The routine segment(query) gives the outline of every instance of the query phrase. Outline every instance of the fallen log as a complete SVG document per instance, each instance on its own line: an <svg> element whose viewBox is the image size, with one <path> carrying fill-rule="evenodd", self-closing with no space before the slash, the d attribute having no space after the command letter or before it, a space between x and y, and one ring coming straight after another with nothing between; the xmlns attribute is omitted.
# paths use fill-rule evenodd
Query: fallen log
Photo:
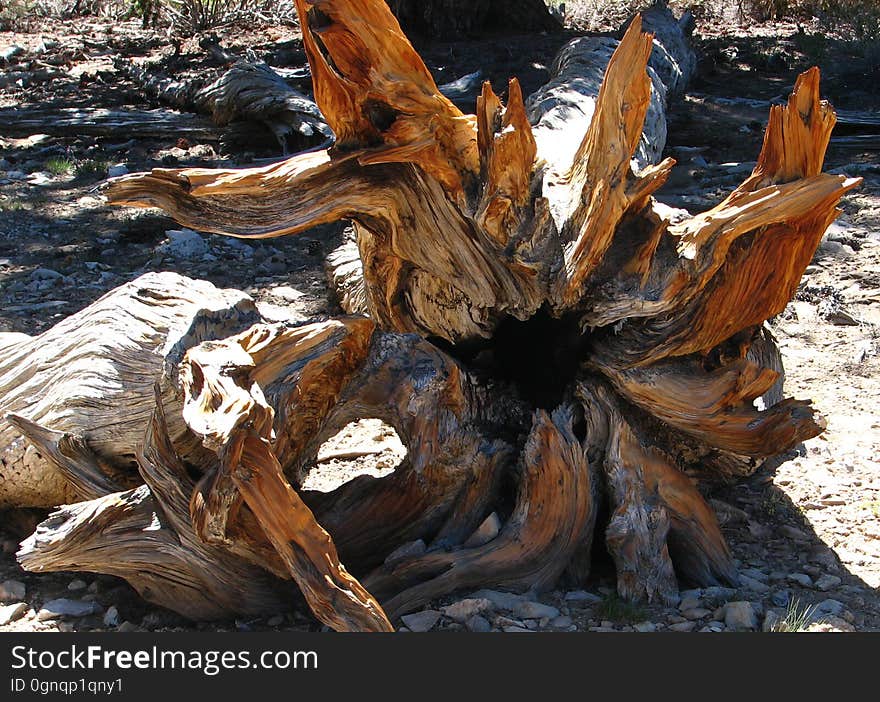
<svg viewBox="0 0 880 702"><path fill-rule="evenodd" d="M151 487L152 498L170 521L197 534L192 561L203 564L205 545L298 585L317 618L338 630L389 630L391 619L457 588L489 585L517 590L551 587L562 574L584 581L594 540L601 533L616 567L618 592L626 598L673 602L680 584L735 583L736 569L703 489L751 473L762 462L823 430L810 402L782 399L780 354L761 324L788 303L841 198L860 181L820 172L835 114L819 97L819 70L802 73L786 106L772 109L763 148L753 173L713 210L672 223L651 197L673 167L671 159L633 168L655 84L648 70L653 43L637 16L613 51L587 125L562 149L532 124L517 81L510 81L506 106L486 83L472 115L463 115L441 92L381 0L297 0L318 103L337 137L336 146L260 168L238 170L164 169L114 179L106 193L112 204L161 208L188 227L240 237L278 237L342 218L354 221L367 314L296 326L253 324L192 344L173 366L176 392L162 391L170 444L188 476L178 480L189 506ZM352 420L372 417L392 425L408 450L402 465L385 478L359 477L326 494L300 489L324 441ZM68 540L67 529L28 545L21 556L29 568L69 568L80 540ZM475 547L468 538L491 512L504 522L496 538ZM75 452L66 473L87 471L90 460ZM44 435L15 418L23 434L38 446ZM114 552L116 574L140 565ZM399 555L412 541L427 544L427 552ZM15 362L28 368L32 348ZM575 132L561 128L556 138L572 139ZM2 349L29 343L17 336ZM224 599L207 591L217 610Z"/></svg>

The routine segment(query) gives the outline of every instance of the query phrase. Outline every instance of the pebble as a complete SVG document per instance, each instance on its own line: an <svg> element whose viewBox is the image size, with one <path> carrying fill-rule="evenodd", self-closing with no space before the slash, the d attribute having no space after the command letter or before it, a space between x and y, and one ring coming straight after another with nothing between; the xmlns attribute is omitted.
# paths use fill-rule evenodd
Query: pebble
<svg viewBox="0 0 880 702"><path fill-rule="evenodd" d="M182 259L189 259L200 258L209 251L208 245L202 237L194 231L187 229L169 230L165 232L168 241L156 248L158 252L166 253L175 258Z"/></svg>
<svg viewBox="0 0 880 702"><path fill-rule="evenodd" d="M680 611L685 612L683 611L692 610L698 608L702 605L702 601L700 597L696 597L691 595L685 596L683 595L678 607Z"/></svg>
<svg viewBox="0 0 880 702"><path fill-rule="evenodd" d="M27 603L22 602L18 602L0 607L0 626L4 626L16 621L24 616L28 609Z"/></svg>
<svg viewBox="0 0 880 702"><path fill-rule="evenodd" d="M119 632L125 633L138 631L139 629L136 625L129 621L124 621L115 629Z"/></svg>
<svg viewBox="0 0 880 702"><path fill-rule="evenodd" d="M763 622L762 627L762 632L772 632L782 619L780 615L771 609L766 615Z"/></svg>
<svg viewBox="0 0 880 702"><path fill-rule="evenodd" d="M633 628L638 632L642 633L646 633L655 632L657 628L655 624L648 621L635 624Z"/></svg>
<svg viewBox="0 0 880 702"><path fill-rule="evenodd" d="M691 621L698 620L709 616L713 613L711 611L704 608L690 608L692 609L685 610L681 612L682 616Z"/></svg>
<svg viewBox="0 0 880 702"><path fill-rule="evenodd" d="M100 613L102 610L101 606L94 602L86 602L79 600L73 600L62 598L46 602L37 614L37 620L42 621L68 616L71 617L83 617Z"/></svg>
<svg viewBox="0 0 880 702"><path fill-rule="evenodd" d="M845 610L845 605L840 601L833 599L826 599L818 604L815 608L814 613L818 615L841 616Z"/></svg>
<svg viewBox="0 0 880 702"><path fill-rule="evenodd" d="M489 600L494 608L507 611L513 610L519 602L525 601L526 598L522 595L494 590L482 589L470 595L472 598Z"/></svg>
<svg viewBox="0 0 880 702"><path fill-rule="evenodd" d="M16 580L6 580L0 584L0 601L6 602L11 601L19 601L24 599L26 594L26 587L24 583Z"/></svg>
<svg viewBox="0 0 880 702"><path fill-rule="evenodd" d="M506 633L533 633L531 629L519 626L507 626L502 629Z"/></svg>
<svg viewBox="0 0 880 702"><path fill-rule="evenodd" d="M129 173L128 167L124 164L116 164L109 167L107 171L107 176L112 178L113 177L117 177L125 175Z"/></svg>
<svg viewBox="0 0 880 702"><path fill-rule="evenodd" d="M736 596L736 590L732 588L717 586L712 586L714 587L705 588L702 593L704 599L715 603L724 603L730 600Z"/></svg>
<svg viewBox="0 0 880 702"><path fill-rule="evenodd" d="M103 617L103 624L108 627L117 627L120 622L120 618L118 610L114 605L108 608Z"/></svg>
<svg viewBox="0 0 880 702"><path fill-rule="evenodd" d="M62 274L54 270L46 268L39 267L30 274L30 278L33 280L57 280L63 278Z"/></svg>
<svg viewBox="0 0 880 702"><path fill-rule="evenodd" d="M24 50L21 46L15 45L10 45L0 50L0 60L7 62L14 58L23 54Z"/></svg>
<svg viewBox="0 0 880 702"><path fill-rule="evenodd" d="M574 623L571 617L566 615L562 615L554 618L549 621L549 626L555 629L567 629Z"/></svg>
<svg viewBox="0 0 880 702"><path fill-rule="evenodd" d="M770 598L773 605L779 607L788 607L791 597L789 590L780 590L772 593Z"/></svg>
<svg viewBox="0 0 880 702"><path fill-rule="evenodd" d="M273 297L289 302L294 302L306 294L290 286L278 286L268 290L268 293Z"/></svg>
<svg viewBox="0 0 880 702"><path fill-rule="evenodd" d="M464 543L464 548L475 548L484 545L492 540L499 534L501 527L501 521L497 514L493 512L481 524Z"/></svg>
<svg viewBox="0 0 880 702"><path fill-rule="evenodd" d="M692 621L685 621L672 624L668 627L670 631L681 632L688 632L692 631L696 626L696 622Z"/></svg>
<svg viewBox="0 0 880 702"><path fill-rule="evenodd" d="M402 621L410 631L421 633L429 631L435 627L441 616L441 612L434 610L425 610L401 617Z"/></svg>
<svg viewBox="0 0 880 702"><path fill-rule="evenodd" d="M841 578L833 575L826 574L819 577L815 582L815 587L819 590L825 592L837 588L842 582Z"/></svg>
<svg viewBox="0 0 880 702"><path fill-rule="evenodd" d="M82 590L87 588L87 583L80 579L76 579L71 581L68 585L68 590L73 591L77 591Z"/></svg>
<svg viewBox="0 0 880 702"><path fill-rule="evenodd" d="M760 594L765 594L770 591L770 587L762 582L741 574L740 577L740 586L752 592Z"/></svg>
<svg viewBox="0 0 880 702"><path fill-rule="evenodd" d="M441 609L444 615L458 622L462 623L474 616L492 609L492 602L484 598L469 598L458 601Z"/></svg>
<svg viewBox="0 0 880 702"><path fill-rule="evenodd" d="M552 619L561 615L559 611L556 607L537 602L525 600L519 603L512 610L515 616L525 619L536 619L547 618Z"/></svg>
<svg viewBox="0 0 880 702"><path fill-rule="evenodd" d="M724 622L727 628L737 631L757 629L757 621L754 607L751 602L740 601L726 603L724 614Z"/></svg>
<svg viewBox="0 0 880 702"><path fill-rule="evenodd" d="M769 576L763 572L754 568L748 568L740 571L740 575L764 583L768 582Z"/></svg>
<svg viewBox="0 0 880 702"><path fill-rule="evenodd" d="M475 615L467 620L465 623L466 628L470 631L476 633L487 633L491 631L492 627L489 621L481 615Z"/></svg>
<svg viewBox="0 0 880 702"><path fill-rule="evenodd" d="M805 588L809 588L813 586L813 582L809 575L802 573L793 573L788 575L788 578L790 581L800 585Z"/></svg>

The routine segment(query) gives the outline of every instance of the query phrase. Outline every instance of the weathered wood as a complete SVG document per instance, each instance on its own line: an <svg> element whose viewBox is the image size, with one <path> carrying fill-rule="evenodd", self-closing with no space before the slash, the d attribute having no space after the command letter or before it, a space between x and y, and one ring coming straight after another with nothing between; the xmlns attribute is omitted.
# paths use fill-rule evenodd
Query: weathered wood
<svg viewBox="0 0 880 702"><path fill-rule="evenodd" d="M314 102L287 84L283 78L264 62L252 59L238 61L212 82L199 76L182 80L152 72L146 66L126 64L120 67L152 98L181 110L193 111L209 116L216 127L246 126L262 125L272 134L285 154L332 143L333 135ZM235 133L246 131L240 128Z"/></svg>
<svg viewBox="0 0 880 702"><path fill-rule="evenodd" d="M550 587L563 572L585 579L594 535L603 528L622 597L671 602L681 581L698 586L736 582L736 569L702 487L750 474L763 458L783 452L823 429L809 403L783 398L780 354L761 324L787 304L842 196L859 181L820 173L834 114L819 98L818 70L802 74L786 107L774 108L755 172L715 208L672 224L651 196L674 164L639 153L652 105L684 75L688 57L677 59L666 86L649 66L655 45L637 17L610 54L601 88L572 89L571 103L556 101L577 79L577 45L562 57L553 88L526 102L513 80L505 104L485 85L472 115L465 115L442 94L382 0L297 0L318 103L337 136L335 147L260 168L236 170L159 169L114 180L107 191L111 203L163 209L192 228L243 237L280 236L339 219L353 219L366 305L356 291L352 249L337 256L342 305L369 314L291 327L253 323L194 346L179 359L180 397L171 392L164 406L186 427L169 430L170 444L197 484L182 481L188 514L174 500L173 517L207 546L297 583L316 616L336 629L388 630L391 618L455 589L485 585L518 589ZM323 442L352 421L370 416L391 424L409 451L400 466L384 479L361 476L326 494L300 490ZM42 422L31 438L57 447L47 453L71 475L96 473L80 442L51 433L64 429ZM464 544L491 511L506 518L498 536L479 547ZM420 539L428 552L406 558L398 548ZM603 496L609 506L608 524L595 524ZM682 28L659 9L674 38ZM154 490L159 506L173 501Z"/></svg>
<svg viewBox="0 0 880 702"><path fill-rule="evenodd" d="M139 110L124 108L105 109L101 108L58 108L23 107L19 108L0 108L0 134L7 136L27 136L38 132L55 136L72 136L81 135L118 138L123 135L128 138L176 140L182 138L197 142L216 142L219 137L218 130L211 122L200 116L163 109Z"/></svg>

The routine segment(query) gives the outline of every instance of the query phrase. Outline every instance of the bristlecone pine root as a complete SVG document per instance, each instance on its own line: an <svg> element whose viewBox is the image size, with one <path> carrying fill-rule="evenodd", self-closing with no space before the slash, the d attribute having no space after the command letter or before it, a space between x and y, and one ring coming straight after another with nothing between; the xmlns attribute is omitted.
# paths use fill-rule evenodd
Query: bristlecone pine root
<svg viewBox="0 0 880 702"><path fill-rule="evenodd" d="M786 306L842 198L859 180L821 172L835 114L819 97L819 71L801 74L786 107L773 107L754 174L715 208L672 225L652 196L674 166L671 159L633 169L652 95L651 38L637 16L615 49L590 113L550 111L577 81L558 65L556 91L527 103L515 78L508 86L506 105L486 83L471 116L445 99L383 0L296 0L318 104L336 136L335 146L260 168L238 170L160 169L115 179L106 193L114 205L160 208L189 228L239 237L276 237L345 218L354 222L360 263L352 256L342 277L348 316L296 326L264 323L248 296L170 274L151 274L124 286L38 337L0 335L0 407L10 420L0 427L0 506L62 506L24 543L18 559L29 570L84 570L122 575L147 599L197 619L273 611L305 601L320 621L337 630L389 631L398 617L454 590L492 586L520 591L588 578L595 541L613 557L621 597L672 601L680 584L736 583L737 575L718 523L700 490L751 474L762 462L823 431L809 401L781 399L782 359L763 323ZM377 417L395 428L409 453L387 478L361 476L326 494L300 489L321 445L353 419ZM492 511L504 522L497 536L481 546L463 545ZM428 550L390 559L388 555L421 538Z"/></svg>

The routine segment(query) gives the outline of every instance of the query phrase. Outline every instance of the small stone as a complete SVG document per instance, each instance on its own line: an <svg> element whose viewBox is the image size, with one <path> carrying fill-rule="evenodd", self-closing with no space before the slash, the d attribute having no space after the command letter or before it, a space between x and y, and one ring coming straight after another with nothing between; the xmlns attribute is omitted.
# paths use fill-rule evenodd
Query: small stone
<svg viewBox="0 0 880 702"><path fill-rule="evenodd" d="M692 596L683 596L679 604L679 610L683 612L688 610L692 610L698 608L703 604L701 598Z"/></svg>
<svg viewBox="0 0 880 702"><path fill-rule="evenodd" d="M290 286L279 286L272 288L268 291L271 296L288 302L293 302L305 296L306 294Z"/></svg>
<svg viewBox="0 0 880 702"><path fill-rule="evenodd" d="M488 599L478 598L469 598L458 601L441 609L444 615L460 623L464 623L467 619L492 609L492 603Z"/></svg>
<svg viewBox="0 0 880 702"><path fill-rule="evenodd" d="M806 541L810 539L803 531L790 525L783 525L778 529L783 535L791 539L799 541Z"/></svg>
<svg viewBox="0 0 880 702"><path fill-rule="evenodd" d="M201 257L209 251L208 246L204 239L196 232L188 229L182 229L180 230L169 230L164 233L169 241L157 248L157 251L168 254L177 259L193 259Z"/></svg>
<svg viewBox="0 0 880 702"><path fill-rule="evenodd" d="M634 625L635 631L642 633L646 633L655 632L657 628L655 624L646 620L645 622L641 622Z"/></svg>
<svg viewBox="0 0 880 702"><path fill-rule="evenodd" d="M28 611L28 607L27 603L22 602L18 602L0 607L0 626L4 626L20 619Z"/></svg>
<svg viewBox="0 0 880 702"><path fill-rule="evenodd" d="M740 583L741 587L752 592L760 594L765 594L770 591L770 587L762 582L741 574L740 577Z"/></svg>
<svg viewBox="0 0 880 702"><path fill-rule="evenodd" d="M100 613L102 610L101 606L94 602L87 602L61 598L46 602L37 614L37 620L42 621L63 617L84 617Z"/></svg>
<svg viewBox="0 0 880 702"><path fill-rule="evenodd" d="M790 581L800 585L805 588L809 588L813 586L813 582L811 578L807 574L803 573L793 573L788 575L788 578Z"/></svg>
<svg viewBox="0 0 880 702"><path fill-rule="evenodd" d="M87 583L80 579L76 579L71 581L68 585L68 590L73 591L77 591L82 590L87 588Z"/></svg>
<svg viewBox="0 0 880 702"><path fill-rule="evenodd" d="M46 268L39 267L30 274L30 278L33 280L57 280L63 278L62 274L54 270Z"/></svg>
<svg viewBox="0 0 880 702"><path fill-rule="evenodd" d="M600 623L601 627L606 628L614 629L614 624L612 621L608 620L602 620Z"/></svg>
<svg viewBox="0 0 880 702"><path fill-rule="evenodd" d="M709 610L704 608L693 608L686 610L682 611L682 616L691 621L702 619L708 617L713 613Z"/></svg>
<svg viewBox="0 0 880 702"><path fill-rule="evenodd" d="M757 629L757 621L755 611L751 602L739 601L737 602L729 602L725 607L725 611L724 622L727 628L736 631L753 630Z"/></svg>
<svg viewBox="0 0 880 702"><path fill-rule="evenodd" d="M468 630L475 633L487 633L491 631L492 627L489 621L481 615L474 615L465 622L465 625Z"/></svg>
<svg viewBox="0 0 880 702"><path fill-rule="evenodd" d="M696 622L692 621L686 621L672 624L668 627L670 631L681 632L691 632L696 626Z"/></svg>
<svg viewBox="0 0 880 702"><path fill-rule="evenodd" d="M26 588L24 583L16 580L6 580L0 584L0 601L6 602L13 601L19 601L24 599L26 594Z"/></svg>
<svg viewBox="0 0 880 702"><path fill-rule="evenodd" d="M845 605L840 601L833 599L826 599L818 604L815 608L814 614L818 615L841 616L845 610Z"/></svg>
<svg viewBox="0 0 880 702"><path fill-rule="evenodd" d="M601 597L592 593L582 590L578 590L574 591L571 591L565 594L564 600L570 602L593 604L602 601Z"/></svg>
<svg viewBox="0 0 880 702"><path fill-rule="evenodd" d="M549 625L551 628L558 629L568 629L573 623L572 617L565 615L562 616L556 617L550 620Z"/></svg>
<svg viewBox="0 0 880 702"><path fill-rule="evenodd" d="M110 627L117 627L120 622L120 618L118 610L114 605L108 608L103 617L103 622L105 626Z"/></svg>
<svg viewBox="0 0 880 702"><path fill-rule="evenodd" d="M748 568L740 571L740 575L758 581L762 583L767 583L770 577L764 572L754 568Z"/></svg>
<svg viewBox="0 0 880 702"><path fill-rule="evenodd" d="M441 612L434 610L425 610L401 617L402 621L410 631L421 633L429 631L434 628L441 616Z"/></svg>
<svg viewBox="0 0 880 702"><path fill-rule="evenodd" d="M124 164L116 164L109 167L107 171L107 176L112 178L113 177L117 177L125 175L129 173L128 167Z"/></svg>
<svg viewBox="0 0 880 702"><path fill-rule="evenodd" d="M136 625L129 621L124 621L115 629L119 632L125 633L138 631L139 629Z"/></svg>
<svg viewBox="0 0 880 702"><path fill-rule="evenodd" d="M271 627L278 627L284 623L284 616L279 614L273 616L267 620L267 625Z"/></svg>
<svg viewBox="0 0 880 702"><path fill-rule="evenodd" d="M513 613L517 616L524 619L540 619L546 617L551 619L560 615L559 610L555 607L537 602L527 600L517 604L513 609Z"/></svg>
<svg viewBox="0 0 880 702"><path fill-rule="evenodd" d="M485 599L492 603L493 607L501 610L512 611L518 603L526 599L523 595L487 589L482 589L470 595L474 599Z"/></svg>
<svg viewBox="0 0 880 702"><path fill-rule="evenodd" d="M409 558L420 556L426 552L426 545L423 540L419 539L418 540L404 544L396 549L385 558L384 565L390 565Z"/></svg>
<svg viewBox="0 0 880 702"><path fill-rule="evenodd" d="M736 596L736 590L732 588L717 586L713 586L708 588L703 589L702 594L704 600L717 604L722 604L728 602Z"/></svg>
<svg viewBox="0 0 880 702"><path fill-rule="evenodd" d="M532 630L524 627L516 626L508 626L503 628L504 633L533 633Z"/></svg>
<svg viewBox="0 0 880 702"><path fill-rule="evenodd" d="M10 45L0 50L0 60L7 62L18 56L22 55L25 50L21 46L15 45Z"/></svg>
<svg viewBox="0 0 880 702"><path fill-rule="evenodd" d="M788 607L791 597L789 590L780 590L772 593L771 598L771 602L774 606L781 607Z"/></svg>
<svg viewBox="0 0 880 702"><path fill-rule="evenodd" d="M501 527L501 521L497 514L493 511L471 535L464 543L464 547L469 548L475 548L486 544L494 539L500 531Z"/></svg>
<svg viewBox="0 0 880 702"><path fill-rule="evenodd" d="M819 577L815 582L815 587L821 591L826 592L838 587L842 582L841 578L830 574L826 574Z"/></svg>

